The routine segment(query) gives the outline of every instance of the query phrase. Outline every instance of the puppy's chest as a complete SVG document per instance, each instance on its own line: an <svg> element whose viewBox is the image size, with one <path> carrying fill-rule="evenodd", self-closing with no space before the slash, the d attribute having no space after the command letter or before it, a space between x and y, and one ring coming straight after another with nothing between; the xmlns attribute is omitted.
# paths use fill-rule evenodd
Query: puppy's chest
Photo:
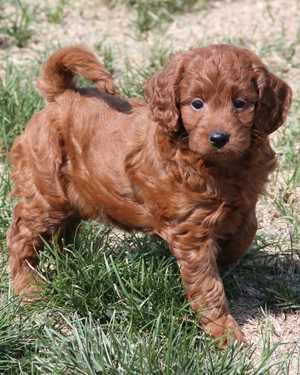
<svg viewBox="0 0 300 375"><path fill-rule="evenodd" d="M160 202L161 212L164 220L173 224L179 223L188 222L217 231L221 233L225 232L231 233L240 225L242 218L242 212L246 210L250 207L247 197L247 193L242 192L239 185L231 184L224 184L219 185L206 183L201 186L198 191L191 190L188 185L178 186L174 185L173 190L170 190L169 195L165 195L165 200Z"/></svg>
<svg viewBox="0 0 300 375"><path fill-rule="evenodd" d="M247 186L242 187L239 181L222 179L207 178L207 176L198 175L198 179L193 179L193 185L186 180L182 181L171 179L167 176L159 181L148 175L147 176L140 171L138 175L143 174L142 178L136 178L134 182L135 199L151 214L154 229L157 227L163 228L172 227L186 223L190 223L194 226L198 226L213 231L221 236L235 232L236 228L241 224L243 213L253 207L253 200L249 200L249 195L247 191Z"/></svg>

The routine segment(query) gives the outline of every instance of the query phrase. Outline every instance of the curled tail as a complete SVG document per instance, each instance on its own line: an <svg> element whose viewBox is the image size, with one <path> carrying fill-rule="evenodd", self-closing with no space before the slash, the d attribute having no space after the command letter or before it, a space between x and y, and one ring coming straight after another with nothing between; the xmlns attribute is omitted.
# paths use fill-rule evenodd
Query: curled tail
<svg viewBox="0 0 300 375"><path fill-rule="evenodd" d="M49 102L54 101L56 96L62 93L67 89L75 89L73 81L74 76L78 75L94 82L97 88L111 94L116 94L117 92L113 84L112 75L106 71L102 64L99 62L94 54L81 46L73 46L60 49L53 53L49 58L43 67L41 73L37 86L43 97Z"/></svg>

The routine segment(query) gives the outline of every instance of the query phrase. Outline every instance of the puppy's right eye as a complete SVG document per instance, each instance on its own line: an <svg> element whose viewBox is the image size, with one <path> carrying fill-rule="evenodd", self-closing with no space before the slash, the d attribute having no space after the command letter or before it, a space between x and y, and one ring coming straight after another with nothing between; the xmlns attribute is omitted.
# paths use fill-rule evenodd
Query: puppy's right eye
<svg viewBox="0 0 300 375"><path fill-rule="evenodd" d="M204 103L201 99L197 98L193 100L191 104L192 108L197 111L201 110L203 108L204 104Z"/></svg>
<svg viewBox="0 0 300 375"><path fill-rule="evenodd" d="M233 105L235 109L239 110L244 109L247 104L247 102L245 100L241 99L237 99L233 100Z"/></svg>

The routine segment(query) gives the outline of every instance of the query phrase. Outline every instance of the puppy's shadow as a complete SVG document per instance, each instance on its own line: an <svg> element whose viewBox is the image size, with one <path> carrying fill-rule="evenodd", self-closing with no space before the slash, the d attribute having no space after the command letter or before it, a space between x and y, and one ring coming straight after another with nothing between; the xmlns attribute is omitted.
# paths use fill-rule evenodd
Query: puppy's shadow
<svg viewBox="0 0 300 375"><path fill-rule="evenodd" d="M274 315L284 312L288 314L300 310L300 261L299 252L290 250L283 252L275 251L277 245L271 244L262 244L258 241L238 263L228 268L221 270L221 274L232 313L241 326L252 320L262 316L262 309L265 309ZM106 256L123 257L128 258L129 263L138 262L142 259L151 259L156 264L160 263L161 259L167 259L172 265L172 272L180 278L180 273L174 257L170 255L168 246L162 239L140 233L127 233L111 227L90 225L95 230L88 229L76 232L82 235L77 238L79 244L77 250L81 253L90 247L89 243L93 241L93 255L100 251L105 251ZM183 291L180 300L185 301Z"/></svg>
<svg viewBox="0 0 300 375"><path fill-rule="evenodd" d="M262 309L267 311L274 315L285 313L292 314L300 310L300 261L299 252L290 250L282 253L272 251L266 247L262 248L256 245L241 259L239 263L221 272L225 287L226 293L230 302L230 307L233 314L236 319L242 326L251 320L256 319L262 315Z"/></svg>
<svg viewBox="0 0 300 375"><path fill-rule="evenodd" d="M235 318L242 326L252 319L256 319L262 315L262 309L266 310L274 315L283 313L292 314L300 309L300 253L295 250L279 251L275 250L280 245L263 243L258 239L256 243L239 262L231 267L225 269L221 269L221 275L224 283L226 294L229 300L231 310ZM140 241L135 250L132 248L134 256L139 258L147 254L156 258L166 257L169 253L168 245L160 239L152 236L142 235L135 237L136 244ZM174 260L174 269L177 269L175 257ZM127 240L132 238L128 235ZM140 240L136 241L138 237Z"/></svg>
<svg viewBox="0 0 300 375"><path fill-rule="evenodd" d="M262 315L262 308L275 315L284 312L288 314L300 310L300 256L299 252L290 250L285 251L273 250L280 246L273 243L261 243L259 238L256 243L237 264L221 270L221 275L224 283L225 289L230 305L230 309L238 322L242 325L246 324L249 320L257 318ZM117 254L121 248L130 248L129 257L138 259L142 257L154 257L158 262L160 258L170 257L179 278L180 274L176 264L176 259L170 255L168 246L164 241L157 237L137 233L134 235L125 235L115 248Z"/></svg>

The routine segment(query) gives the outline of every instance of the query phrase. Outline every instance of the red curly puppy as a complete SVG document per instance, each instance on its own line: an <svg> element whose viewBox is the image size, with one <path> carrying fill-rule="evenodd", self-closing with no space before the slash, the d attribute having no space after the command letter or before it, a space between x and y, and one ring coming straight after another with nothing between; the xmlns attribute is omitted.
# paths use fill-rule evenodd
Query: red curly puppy
<svg viewBox="0 0 300 375"><path fill-rule="evenodd" d="M229 45L213 45L176 54L165 68L146 83L145 92L146 102L121 98L114 88L111 76L96 59L94 55L81 47L72 47L59 50L50 57L43 70L38 86L48 103L45 109L33 116L25 131L15 142L11 151L12 175L15 184L14 195L20 199L14 210L12 223L7 236L10 255L10 269L15 292L28 296L37 289L33 270L37 263L37 252L42 246L41 237L50 240L53 234L65 228L70 230L82 219L107 219L127 229L134 229L156 234L167 241L178 262L187 296L205 331L217 338L230 337L243 342L243 334L229 311L222 281L219 275L217 260L226 263L234 262L243 255L253 240L257 228L255 210L258 197L263 191L269 175L276 165L275 156L267 137L285 122L292 94L288 85L267 70L266 66L250 51ZM76 73L96 83L96 88L80 89L74 85L73 78Z"/></svg>

